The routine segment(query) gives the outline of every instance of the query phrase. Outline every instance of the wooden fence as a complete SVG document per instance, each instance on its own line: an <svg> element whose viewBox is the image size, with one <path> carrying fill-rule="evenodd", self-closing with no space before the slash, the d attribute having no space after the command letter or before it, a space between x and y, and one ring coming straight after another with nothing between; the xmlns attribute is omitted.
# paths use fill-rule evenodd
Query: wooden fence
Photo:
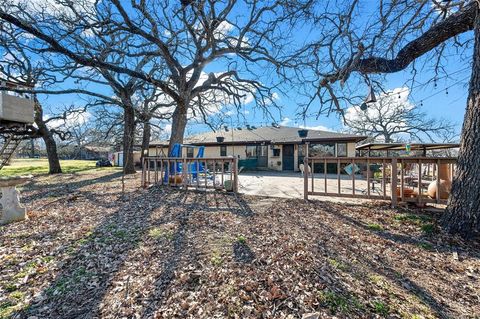
<svg viewBox="0 0 480 319"><path fill-rule="evenodd" d="M166 185L187 189L192 188L200 190L214 189L215 190L222 190L238 192L238 183L237 160L235 157L201 158L177 158L169 157L149 156L142 159L142 174L141 179L142 187L146 187L153 184Z"/></svg>
<svg viewBox="0 0 480 319"><path fill-rule="evenodd" d="M304 198L308 199L310 195L358 198L391 200L393 206L399 201L421 203L446 203L450 190L455 168L456 158L413 157L409 158L387 157L304 157Z"/></svg>

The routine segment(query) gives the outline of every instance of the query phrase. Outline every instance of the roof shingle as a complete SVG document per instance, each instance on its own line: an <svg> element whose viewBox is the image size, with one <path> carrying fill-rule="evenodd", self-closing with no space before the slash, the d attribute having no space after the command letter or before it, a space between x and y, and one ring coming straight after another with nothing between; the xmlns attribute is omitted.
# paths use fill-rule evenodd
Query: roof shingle
<svg viewBox="0 0 480 319"><path fill-rule="evenodd" d="M353 141L357 142L366 138L365 136L317 130L308 129L308 136L304 138L299 137L298 132L302 128L292 127L281 126L277 127L262 127L247 129L248 128L236 129L231 129L227 132L223 130L215 132L208 132L195 135L184 139L184 144L200 145L213 144L217 144L216 136L221 136L225 138L223 144L263 143L262 142L275 144L294 143L300 143L303 141L321 141L336 140ZM150 142L151 146L160 145L168 145L168 140Z"/></svg>

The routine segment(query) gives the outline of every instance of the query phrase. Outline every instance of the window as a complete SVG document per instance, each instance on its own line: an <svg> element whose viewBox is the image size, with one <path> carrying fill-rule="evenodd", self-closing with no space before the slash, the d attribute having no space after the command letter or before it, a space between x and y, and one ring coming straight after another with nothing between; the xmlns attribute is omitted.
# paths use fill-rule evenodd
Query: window
<svg viewBox="0 0 480 319"><path fill-rule="evenodd" d="M337 157L347 157L347 143L338 143L336 144L337 150Z"/></svg>
<svg viewBox="0 0 480 319"><path fill-rule="evenodd" d="M194 156L194 148L192 147L187 147L187 158L193 158Z"/></svg>
<svg viewBox="0 0 480 319"><path fill-rule="evenodd" d="M257 146L255 145L247 145L246 148L246 157L249 158L256 158L257 156Z"/></svg>
<svg viewBox="0 0 480 319"><path fill-rule="evenodd" d="M334 157L335 155L335 143L324 143L320 144L310 144L309 149L309 156L312 157Z"/></svg>
<svg viewBox="0 0 480 319"><path fill-rule="evenodd" d="M280 156L280 149L273 149L273 156L276 157Z"/></svg>
<svg viewBox="0 0 480 319"><path fill-rule="evenodd" d="M221 145L220 148L220 156L222 157L227 156L227 146L225 145Z"/></svg>
<svg viewBox="0 0 480 319"><path fill-rule="evenodd" d="M267 156L268 149L267 146L261 145L262 146L258 146L257 151L258 156L262 157L263 156Z"/></svg>

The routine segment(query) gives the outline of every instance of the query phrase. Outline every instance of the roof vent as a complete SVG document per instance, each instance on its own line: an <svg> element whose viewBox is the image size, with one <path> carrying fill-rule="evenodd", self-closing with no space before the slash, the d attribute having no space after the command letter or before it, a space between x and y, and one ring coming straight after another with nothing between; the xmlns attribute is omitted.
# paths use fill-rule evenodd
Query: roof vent
<svg viewBox="0 0 480 319"><path fill-rule="evenodd" d="M272 127L277 128L281 127L275 122L272 122Z"/></svg>

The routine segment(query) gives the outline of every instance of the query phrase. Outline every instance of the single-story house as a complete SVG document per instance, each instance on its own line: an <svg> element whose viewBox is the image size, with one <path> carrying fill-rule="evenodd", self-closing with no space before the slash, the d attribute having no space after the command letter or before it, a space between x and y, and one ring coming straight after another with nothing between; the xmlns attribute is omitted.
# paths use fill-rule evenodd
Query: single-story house
<svg viewBox="0 0 480 319"><path fill-rule="evenodd" d="M124 152L122 151L117 151L119 152L110 153L108 157L108 160L112 161L114 166L117 166L121 167L123 166L124 156ZM140 166L141 164L141 152L139 151L134 151L133 153L134 161L134 165L136 166Z"/></svg>
<svg viewBox="0 0 480 319"><path fill-rule="evenodd" d="M86 160L90 160L107 159L110 152L111 152L111 148L109 147L98 146L84 145L86 146L81 146L76 149L78 155L78 159Z"/></svg>
<svg viewBox="0 0 480 319"><path fill-rule="evenodd" d="M244 166L255 169L266 169L282 171L298 171L306 152L306 145L309 145L309 156L354 157L356 152L355 147L357 142L364 140L365 136L309 129L306 136L302 135L302 128L281 126L255 127L249 126L245 128L228 128L221 131L204 133L185 138L182 157L194 157L198 154L195 147L205 146L204 157L236 156L239 160L239 166ZM168 156L168 141L155 141L150 144L148 156Z"/></svg>

